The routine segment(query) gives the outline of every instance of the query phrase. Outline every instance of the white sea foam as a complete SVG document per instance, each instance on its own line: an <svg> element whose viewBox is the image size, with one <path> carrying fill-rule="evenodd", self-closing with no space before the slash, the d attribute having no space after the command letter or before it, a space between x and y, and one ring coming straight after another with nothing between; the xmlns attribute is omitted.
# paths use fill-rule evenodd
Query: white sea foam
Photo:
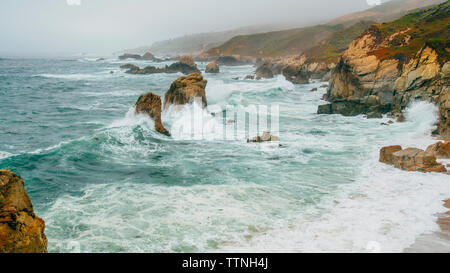
<svg viewBox="0 0 450 273"><path fill-rule="evenodd" d="M0 160L3 159L13 156L13 154L3 151L0 151Z"/></svg>

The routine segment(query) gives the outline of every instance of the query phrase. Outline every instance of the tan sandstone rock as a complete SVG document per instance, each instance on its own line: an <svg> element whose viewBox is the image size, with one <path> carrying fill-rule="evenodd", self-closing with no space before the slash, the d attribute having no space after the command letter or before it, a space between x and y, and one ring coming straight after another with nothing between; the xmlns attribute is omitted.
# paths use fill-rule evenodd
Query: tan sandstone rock
<svg viewBox="0 0 450 273"><path fill-rule="evenodd" d="M208 64L206 68L205 73L219 73L220 71L220 69L217 63L218 62L213 61Z"/></svg>
<svg viewBox="0 0 450 273"><path fill-rule="evenodd" d="M40 218L35 215L32 203L24 188L24 183L21 177L6 169L0 170L0 253L47 253L47 238L45 234L45 222Z"/></svg>
<svg viewBox="0 0 450 273"><path fill-rule="evenodd" d="M426 151L429 152L433 153L436 157L436 158L445 159L449 159L450 157L450 142L446 142L438 142L434 144L429 146Z"/></svg>
<svg viewBox="0 0 450 273"><path fill-rule="evenodd" d="M207 81L203 79L202 75L199 73L194 73L187 76L180 77L172 83L168 91L166 92L164 102L164 108L167 109L171 105L182 105L194 102L195 97L201 100L203 108L207 106L207 101L205 89L207 84Z"/></svg>
<svg viewBox="0 0 450 273"><path fill-rule="evenodd" d="M161 118L162 105L160 96L157 95L151 92L144 94L139 97L136 103L136 113L145 113L149 115L154 121L155 125L155 130L160 133L170 136L169 131L165 129L162 123Z"/></svg>

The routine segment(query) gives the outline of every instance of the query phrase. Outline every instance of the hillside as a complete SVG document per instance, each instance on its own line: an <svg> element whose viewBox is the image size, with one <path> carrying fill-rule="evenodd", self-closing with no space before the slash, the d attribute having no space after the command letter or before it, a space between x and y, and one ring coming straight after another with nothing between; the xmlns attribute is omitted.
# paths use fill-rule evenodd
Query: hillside
<svg viewBox="0 0 450 273"><path fill-rule="evenodd" d="M380 117L383 113L395 117L402 117L401 112L407 107L409 103L418 99L431 102L438 106L440 118L438 129L433 132L446 138L450 136L450 39L449 35L450 17L450 0L442 4L409 14L395 21L372 26L352 42L343 54L332 73L329 88L325 97L331 104L319 106L318 114L333 114L354 115L365 114L371 117Z"/></svg>
<svg viewBox="0 0 450 273"><path fill-rule="evenodd" d="M361 20L370 21L375 21L379 23L384 22L391 21L400 18L405 15L412 10L429 6L438 4L444 2L444 0L392 0L381 5L376 6L365 11L359 12L354 13L343 16L330 21L330 24L352 24L356 22Z"/></svg>
<svg viewBox="0 0 450 273"><path fill-rule="evenodd" d="M151 52L159 56L164 56L168 55L172 56L197 54L212 47L217 47L235 36L246 35L271 31L279 31L294 27L307 26L307 24L303 22L296 22L294 23L276 24L251 26L243 27L227 31L213 32L193 34L157 42L154 43L150 46L146 46L133 49L130 49L123 51L129 53L142 54L146 52ZM314 26L314 22L309 24Z"/></svg>
<svg viewBox="0 0 450 273"><path fill-rule="evenodd" d="M371 25L375 23L374 21L361 21L351 26L338 31L332 34L317 45L307 49L304 53L307 59L307 63L321 62L328 63L336 63L343 51L347 49L348 45Z"/></svg>
<svg viewBox="0 0 450 273"><path fill-rule="evenodd" d="M299 54L310 48L335 32L344 28L343 25L320 25L311 27L300 28L282 31L272 32L250 35L236 36L219 47L210 49L206 52L205 56L236 55L258 57L274 57Z"/></svg>
<svg viewBox="0 0 450 273"><path fill-rule="evenodd" d="M324 50L335 57L339 55L338 52L343 49L342 46L354 39L354 31L363 30L364 23L357 25L362 19L366 22L382 22L399 18L411 11L426 6L442 2L442 0L393 0L383 4L362 12L352 14L332 20L329 24L303 28L249 35L243 35L235 37L217 47L207 50L201 57L211 57L223 55L236 55L256 57L279 57L304 53L308 49L317 45L332 34L337 33L333 38L341 39L343 34L350 34L351 38L340 41L333 41L333 45L326 41L323 43L328 43L331 48L325 49L313 49L320 51ZM332 56L322 56L326 59ZM351 27L348 29L344 28Z"/></svg>

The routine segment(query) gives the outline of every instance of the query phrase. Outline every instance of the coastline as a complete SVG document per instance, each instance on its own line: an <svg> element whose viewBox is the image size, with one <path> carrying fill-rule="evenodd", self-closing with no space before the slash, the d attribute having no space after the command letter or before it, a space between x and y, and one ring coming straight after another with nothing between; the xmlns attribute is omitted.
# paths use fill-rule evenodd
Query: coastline
<svg viewBox="0 0 450 273"><path fill-rule="evenodd" d="M435 232L431 234L426 234L419 236L416 240L414 244L404 250L405 253L449 253L450 245L450 199L443 201L445 208L449 209L447 212L438 214L437 224L439 225L440 230Z"/></svg>

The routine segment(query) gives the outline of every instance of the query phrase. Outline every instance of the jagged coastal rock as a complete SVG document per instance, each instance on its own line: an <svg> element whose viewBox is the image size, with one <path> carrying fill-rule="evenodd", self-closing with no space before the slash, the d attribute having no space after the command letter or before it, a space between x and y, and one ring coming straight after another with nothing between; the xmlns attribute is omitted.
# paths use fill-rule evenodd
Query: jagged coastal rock
<svg viewBox="0 0 450 273"><path fill-rule="evenodd" d="M207 106L207 101L205 89L207 84L207 82L200 73L192 73L191 75L185 76L180 77L172 83L168 91L166 92L164 100L164 109L166 109L171 105L182 105L194 102L195 97L201 100L203 108Z"/></svg>
<svg viewBox="0 0 450 273"><path fill-rule="evenodd" d="M327 95L330 104L319 106L318 114L340 114L349 116L363 114L379 113L394 116L399 116L402 110L412 101L417 99L430 101L439 106L440 116L440 124L435 133L445 137L450 135L449 123L450 103L449 89L450 85L450 70L448 40L445 36L447 26L449 22L450 1L438 6L406 16L399 20L389 23L372 26L350 44L349 48L343 54L337 66L333 71Z"/></svg>
<svg viewBox="0 0 450 273"><path fill-rule="evenodd" d="M181 56L179 61L174 63L169 66L162 67L148 66L142 69L135 65L131 64L122 65L121 68L128 69L126 73L132 74L145 75L161 73L176 73L180 72L186 75L193 73L200 72L192 58L188 56Z"/></svg>
<svg viewBox="0 0 450 273"><path fill-rule="evenodd" d="M219 73L220 71L219 65L218 65L216 61L213 61L209 63L206 68L205 73Z"/></svg>
<svg viewBox="0 0 450 273"><path fill-rule="evenodd" d="M162 104L160 96L155 94L151 92L141 95L138 99L136 103L136 113L144 113L149 115L154 121L156 131L165 135L170 136L170 134L168 130L164 128L161 119Z"/></svg>
<svg viewBox="0 0 450 273"><path fill-rule="evenodd" d="M6 169L0 170L0 253L47 253L47 238L45 234L45 221L35 215L32 203L24 188L24 182L21 177Z"/></svg>
<svg viewBox="0 0 450 273"><path fill-rule="evenodd" d="M330 73L335 66L335 63L315 62L309 62L309 59L304 55L298 55L296 56L292 56L274 59L267 59L258 66L255 73L260 78L272 78L276 75L282 75L289 81L295 84L305 84L309 83L310 79L321 79Z"/></svg>
<svg viewBox="0 0 450 273"><path fill-rule="evenodd" d="M444 165L436 161L436 157L432 151L425 151L420 149L414 148L408 148L403 150L401 146L395 145L397 146L393 146L383 147L380 151L380 162L387 164L392 165L400 169L410 171L431 172L435 172L446 173L447 171Z"/></svg>
<svg viewBox="0 0 450 273"><path fill-rule="evenodd" d="M450 159L450 142L438 142L434 144L429 146L426 151L429 152L433 153L438 159Z"/></svg>

